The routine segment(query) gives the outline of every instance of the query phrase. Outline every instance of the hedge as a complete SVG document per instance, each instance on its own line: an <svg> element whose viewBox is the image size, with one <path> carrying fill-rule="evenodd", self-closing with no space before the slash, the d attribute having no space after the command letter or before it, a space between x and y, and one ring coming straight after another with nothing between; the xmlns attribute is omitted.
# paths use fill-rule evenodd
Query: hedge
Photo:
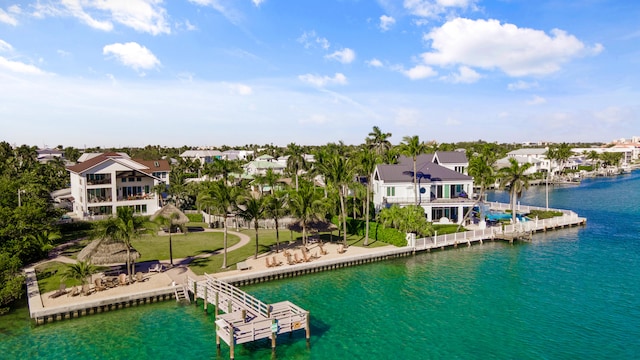
<svg viewBox="0 0 640 360"><path fill-rule="evenodd" d="M201 222L203 221L203 217L202 214L198 213L187 213L189 214L185 214L191 223L192 222Z"/></svg>
<svg viewBox="0 0 640 360"><path fill-rule="evenodd" d="M386 228L382 225L373 221L369 221L369 237L372 239L400 247L408 246L405 234L393 228ZM364 236L366 231L366 221L358 219L347 218L347 233ZM331 221L340 228L342 226L337 216L334 216Z"/></svg>

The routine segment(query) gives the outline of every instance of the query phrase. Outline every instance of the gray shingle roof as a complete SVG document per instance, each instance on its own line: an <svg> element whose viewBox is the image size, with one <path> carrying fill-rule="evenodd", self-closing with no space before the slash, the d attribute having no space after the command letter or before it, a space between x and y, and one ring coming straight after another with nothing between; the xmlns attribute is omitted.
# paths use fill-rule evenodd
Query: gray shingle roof
<svg viewBox="0 0 640 360"><path fill-rule="evenodd" d="M418 161L416 171L431 175L431 181L436 181L437 178L441 181L447 181L458 180L467 181L472 180L472 177L460 173L428 161L419 163ZM390 165L386 164L378 165L377 169L380 179L386 182L405 182L412 183L413 179L411 173L413 170L413 162L406 164ZM422 182L427 182L427 179L423 179Z"/></svg>
<svg viewBox="0 0 640 360"><path fill-rule="evenodd" d="M438 151L433 154L422 154L417 156L417 163L420 164L426 162L435 162L436 157L440 164L450 164L467 163L468 161L464 152L454 151ZM403 155L398 158L399 164L404 164L402 165L411 164L411 166L413 162L412 158Z"/></svg>

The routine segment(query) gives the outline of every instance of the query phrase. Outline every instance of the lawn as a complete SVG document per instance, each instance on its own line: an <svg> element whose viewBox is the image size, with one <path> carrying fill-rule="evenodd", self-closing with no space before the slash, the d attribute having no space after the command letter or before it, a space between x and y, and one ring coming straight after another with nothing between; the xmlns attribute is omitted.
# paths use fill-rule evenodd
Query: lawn
<svg viewBox="0 0 640 360"><path fill-rule="evenodd" d="M68 265L67 264L55 261L51 261L37 266L35 267L38 283L39 290L41 294L59 289L61 283L64 282L67 288L75 286L81 285L80 281L73 279L64 279L63 273L64 274ZM103 271L107 268L97 266L97 272Z"/></svg>
<svg viewBox="0 0 640 360"><path fill-rule="evenodd" d="M251 238L250 243L240 249L228 253L227 258L227 270L221 269L222 263L222 255L217 255L201 259L194 259L189 266L192 271L199 275L206 273L216 273L236 269L235 265L239 262L255 255L255 230L251 229L240 229L241 233L245 234ZM258 237L259 241L258 252L260 254L271 251L271 246L276 244L276 231L273 229L260 229ZM279 231L280 239L280 243L287 243L290 241L296 241L302 238L301 233L293 232L285 229ZM347 242L349 246L362 246L364 239L362 236L354 235L348 235ZM341 241L342 237L337 236L337 231L332 234L321 234L320 237L324 243L331 241L336 242ZM388 244L370 239L369 243L371 248L387 246Z"/></svg>
<svg viewBox="0 0 640 360"><path fill-rule="evenodd" d="M172 234L172 246L174 259L210 253L223 249L223 232L206 232L192 232L185 234ZM146 235L132 241L132 245L141 255L137 262L157 260L167 260L170 258L169 253L169 236L168 235ZM239 237L228 233L228 247L235 245L240 241Z"/></svg>

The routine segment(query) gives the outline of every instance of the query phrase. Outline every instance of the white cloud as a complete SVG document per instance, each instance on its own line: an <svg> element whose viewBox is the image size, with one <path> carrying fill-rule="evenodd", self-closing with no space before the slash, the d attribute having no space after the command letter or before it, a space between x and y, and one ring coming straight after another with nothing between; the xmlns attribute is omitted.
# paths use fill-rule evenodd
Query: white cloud
<svg viewBox="0 0 640 360"><path fill-rule="evenodd" d="M465 9L475 7L476 0L405 0L403 4L405 9L409 11L412 15L427 18L434 18L452 8Z"/></svg>
<svg viewBox="0 0 640 360"><path fill-rule="evenodd" d="M328 122L328 120L327 116L320 114L313 114L308 117L300 120L299 121L300 124L314 124L319 125L324 124Z"/></svg>
<svg viewBox="0 0 640 360"><path fill-rule="evenodd" d="M67 57L71 55L71 53L67 51L59 49L56 52L59 56L63 57Z"/></svg>
<svg viewBox="0 0 640 360"><path fill-rule="evenodd" d="M600 121L609 124L617 124L623 122L628 119L637 118L632 111L628 109L624 109L617 106L611 106L599 111L595 112L594 115L595 118Z"/></svg>
<svg viewBox="0 0 640 360"><path fill-rule="evenodd" d="M234 94L245 96L250 95L253 93L253 89L249 86L244 84L238 83L231 83L233 84L228 84L229 88L233 94Z"/></svg>
<svg viewBox="0 0 640 360"><path fill-rule="evenodd" d="M198 5L211 7L215 10L219 12L231 23L235 25L238 25L243 22L244 16L238 11L234 8L235 0L231 1L227 0L189 0L189 2L194 3Z"/></svg>
<svg viewBox="0 0 640 360"><path fill-rule="evenodd" d="M461 121L455 118L450 117L445 120L445 125L448 126L458 126L462 124Z"/></svg>
<svg viewBox="0 0 640 360"><path fill-rule="evenodd" d="M511 76L544 75L552 73L559 70L561 65L578 56L596 53L602 50L602 45L597 45L589 49L575 37L555 28L549 36L543 31L526 28L519 28L512 24L502 24L496 20L473 20L461 18L456 18L433 30L424 36L425 40L431 41L432 52L423 53L422 58L426 64L443 66L457 64L486 69L499 69Z"/></svg>
<svg viewBox="0 0 640 360"><path fill-rule="evenodd" d="M35 10L33 15L37 17L54 16L73 16L93 28L105 31L113 31L113 22L119 23L140 32L156 35L164 33L170 33L170 27L167 21L167 12L161 5L163 1L155 0L138 0L116 1L88 0L62 0L60 5L38 3L34 6Z"/></svg>
<svg viewBox="0 0 640 360"><path fill-rule="evenodd" d="M7 59L4 57L0 56L0 69L5 69L17 73L33 75L43 75L47 73L42 70L34 65L27 64L17 61Z"/></svg>
<svg viewBox="0 0 640 360"><path fill-rule="evenodd" d="M382 62L379 60L375 58L372 59L365 62L368 66L375 67L379 68L384 66Z"/></svg>
<svg viewBox="0 0 640 360"><path fill-rule="evenodd" d="M508 84L507 88L512 91L521 90L525 90L533 88L538 88L539 86L540 85L536 82L526 82L521 80L517 81L518 82Z"/></svg>
<svg viewBox="0 0 640 360"><path fill-rule="evenodd" d="M336 73L333 77L325 76L321 76L313 74L309 74L299 75L298 79L304 82L308 83L317 87L324 87L328 85L347 85L347 79L345 75L341 73Z"/></svg>
<svg viewBox="0 0 640 360"><path fill-rule="evenodd" d="M311 48L316 46L320 46L323 50L328 50L330 46L330 42L326 38L318 36L315 31L306 31L296 40L300 43L306 48Z"/></svg>
<svg viewBox="0 0 640 360"><path fill-rule="evenodd" d="M543 104L547 102L544 98L537 95L536 94L533 98L527 101L527 105L539 105Z"/></svg>
<svg viewBox="0 0 640 360"><path fill-rule="evenodd" d="M132 68L137 71L144 68L145 70L152 69L160 65L160 61L156 57L151 51L135 42L130 42L128 43L116 43L104 46L103 51L103 55L113 55L118 61L124 65Z"/></svg>
<svg viewBox="0 0 640 360"><path fill-rule="evenodd" d="M186 30L191 31L193 31L197 29L197 27L195 25L191 24L189 20L186 20L185 22L185 26Z"/></svg>
<svg viewBox="0 0 640 360"><path fill-rule="evenodd" d="M0 40L0 52L9 52L13 51L13 47L8 43L1 39Z"/></svg>
<svg viewBox="0 0 640 360"><path fill-rule="evenodd" d="M325 58L338 61L344 64L348 64L354 61L356 56L355 52L352 49L348 48L344 48L344 49L336 51L334 53L326 55Z"/></svg>
<svg viewBox="0 0 640 360"><path fill-rule="evenodd" d="M0 23L3 23L14 26L17 26L18 22L18 21L15 15L17 15L21 13L20 7L17 5L13 5L8 7L6 12L4 9L0 8Z"/></svg>
<svg viewBox="0 0 640 360"><path fill-rule="evenodd" d="M253 4L257 7L258 7L266 0L252 0Z"/></svg>
<svg viewBox="0 0 640 360"><path fill-rule="evenodd" d="M379 25L382 30L385 31L389 30L395 23L396 21L393 17L385 15L381 15L379 19L380 19L380 25Z"/></svg>
<svg viewBox="0 0 640 360"><path fill-rule="evenodd" d="M419 111L415 109L405 108L401 108L396 111L394 121L395 125L401 126L412 127L417 125L420 117Z"/></svg>
<svg viewBox="0 0 640 360"><path fill-rule="evenodd" d="M451 81L454 83L473 83L477 81L481 78L481 75L472 69L466 66L460 66L457 73L452 76Z"/></svg>
<svg viewBox="0 0 640 360"><path fill-rule="evenodd" d="M404 75L408 77L412 80L417 80L435 76L437 75L437 72L432 69L431 67L423 65L418 65L408 70L400 70Z"/></svg>

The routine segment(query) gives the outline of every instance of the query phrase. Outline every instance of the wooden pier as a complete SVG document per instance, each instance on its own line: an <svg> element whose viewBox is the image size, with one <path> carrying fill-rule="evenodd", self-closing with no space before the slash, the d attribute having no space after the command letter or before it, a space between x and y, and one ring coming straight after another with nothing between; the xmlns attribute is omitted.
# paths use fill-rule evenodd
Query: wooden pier
<svg viewBox="0 0 640 360"><path fill-rule="evenodd" d="M235 345L256 341L262 339L271 339L272 352L275 352L277 335L305 329L307 342L310 340L310 317L309 312L288 301L284 301L269 305L228 283L205 274L205 280L197 281L189 277L187 287L188 291L194 296L194 303L198 304L196 299L203 299L204 310L210 305L214 306L214 312L216 328L216 344L219 350L221 339L230 347L230 359L234 359ZM221 310L225 314L219 314Z"/></svg>

